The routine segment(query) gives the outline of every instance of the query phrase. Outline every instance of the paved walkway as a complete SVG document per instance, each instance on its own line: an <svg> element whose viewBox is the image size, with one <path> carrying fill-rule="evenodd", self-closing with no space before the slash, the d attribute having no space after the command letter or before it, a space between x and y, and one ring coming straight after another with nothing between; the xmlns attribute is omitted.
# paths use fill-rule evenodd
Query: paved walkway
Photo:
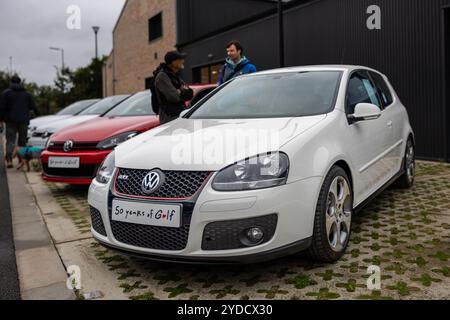
<svg viewBox="0 0 450 320"><path fill-rule="evenodd" d="M16 262L15 251L13 237L11 213L9 198L9 193L5 168L3 146L3 137L0 133L0 271L0 300L15 300L20 299L20 293Z"/></svg>
<svg viewBox="0 0 450 320"><path fill-rule="evenodd" d="M31 300L55 300L76 299L73 291L66 288L67 276L66 269L57 251L52 238L43 219L43 214L36 200L26 176L23 172L15 169L7 169L7 176L8 187L0 192L1 199L10 205L11 214L9 220L6 216L1 225L6 221L11 230L11 216L12 218L12 229L14 237L14 247L10 243L9 250L9 258L13 260L15 248L15 260L13 264L17 263L17 270L7 275L8 281L15 279L15 287L20 286L20 295L17 289L10 296L16 299ZM3 176L0 182L0 188L6 182ZM8 190L9 188L9 202L8 200ZM2 289L0 285L0 293Z"/></svg>

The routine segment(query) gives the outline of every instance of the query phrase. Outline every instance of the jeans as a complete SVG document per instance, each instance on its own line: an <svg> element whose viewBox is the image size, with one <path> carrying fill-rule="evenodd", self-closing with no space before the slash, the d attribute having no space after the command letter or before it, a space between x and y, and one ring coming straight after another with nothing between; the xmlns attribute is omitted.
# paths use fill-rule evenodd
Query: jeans
<svg viewBox="0 0 450 320"><path fill-rule="evenodd" d="M6 161L12 161L12 155L16 145L16 141L19 147L25 147L27 142L28 124L26 123L18 123L6 122ZM16 138L18 134L18 139Z"/></svg>

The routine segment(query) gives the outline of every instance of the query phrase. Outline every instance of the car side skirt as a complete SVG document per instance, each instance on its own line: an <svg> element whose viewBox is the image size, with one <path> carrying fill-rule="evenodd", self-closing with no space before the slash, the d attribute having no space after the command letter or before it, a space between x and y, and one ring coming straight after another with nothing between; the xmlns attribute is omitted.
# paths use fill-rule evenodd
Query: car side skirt
<svg viewBox="0 0 450 320"><path fill-rule="evenodd" d="M370 196L356 207L354 208L354 212L357 213L361 211L367 205L385 190L390 186L405 173L405 171L402 164L402 167L400 171L395 175L387 182Z"/></svg>

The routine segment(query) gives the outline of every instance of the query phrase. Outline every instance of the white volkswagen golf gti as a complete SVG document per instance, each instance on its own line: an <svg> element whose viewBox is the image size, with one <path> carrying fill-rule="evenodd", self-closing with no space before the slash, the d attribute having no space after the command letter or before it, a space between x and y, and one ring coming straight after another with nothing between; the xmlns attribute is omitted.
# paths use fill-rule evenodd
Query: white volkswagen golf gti
<svg viewBox="0 0 450 320"><path fill-rule="evenodd" d="M415 151L414 136L406 110L386 77L373 69L355 66L312 66L272 70L239 77L216 89L178 119L137 136L120 145L106 158L89 190L93 235L103 245L126 253L156 260L192 263L254 263L306 250L311 258L326 262L336 261L342 256L349 242L353 215L381 191L393 182L403 189L413 186L415 171Z"/></svg>

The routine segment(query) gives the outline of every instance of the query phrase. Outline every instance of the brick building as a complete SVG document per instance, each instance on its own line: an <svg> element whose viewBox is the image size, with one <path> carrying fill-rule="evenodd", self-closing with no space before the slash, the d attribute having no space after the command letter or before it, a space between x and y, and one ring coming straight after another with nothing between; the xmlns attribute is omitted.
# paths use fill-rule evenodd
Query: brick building
<svg viewBox="0 0 450 320"><path fill-rule="evenodd" d="M151 76L153 71L163 59L165 52L175 48L176 40L176 0L126 0L113 31L113 49L103 69L104 86L103 91L105 97L117 94L129 94L144 90L146 86L146 80Z"/></svg>

